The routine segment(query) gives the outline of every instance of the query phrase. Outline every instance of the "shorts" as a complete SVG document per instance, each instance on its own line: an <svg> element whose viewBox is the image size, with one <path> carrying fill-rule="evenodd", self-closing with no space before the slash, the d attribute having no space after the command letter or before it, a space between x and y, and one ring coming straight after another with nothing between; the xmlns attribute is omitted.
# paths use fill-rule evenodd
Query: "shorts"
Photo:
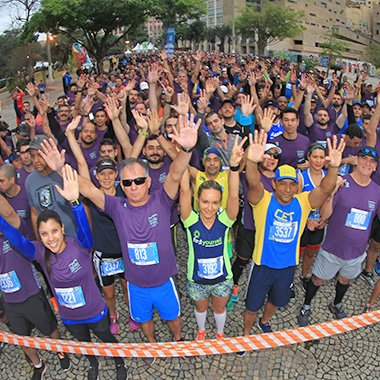
<svg viewBox="0 0 380 380"><path fill-rule="evenodd" d="M191 299L195 301L199 301L203 300L208 299L209 296L214 296L223 298L229 296L234 285L233 279L227 279L223 281L215 284L208 285L196 283L189 281L187 283L187 291Z"/></svg>
<svg viewBox="0 0 380 380"><path fill-rule="evenodd" d="M312 269L312 274L320 279L328 281L335 277L338 272L341 277L350 280L352 280L359 276L361 272L361 268L362 264L365 259L367 254L365 253L358 257L353 259L347 260L338 257L326 251L321 248L316 256Z"/></svg>
<svg viewBox="0 0 380 380"><path fill-rule="evenodd" d="M319 229L312 231L305 229L305 230L302 235L300 243L300 247L302 248L306 248L308 246L313 246L320 245L322 242L324 235L325 229Z"/></svg>
<svg viewBox="0 0 380 380"><path fill-rule="evenodd" d="M280 269L269 268L269 267L262 265L254 265L253 263L251 270L245 303L248 310L253 312L257 312L264 305L266 297L268 296L268 301L276 307L285 307L289 302L291 294L291 284L293 283L296 266L291 266L286 268Z"/></svg>
<svg viewBox="0 0 380 380"><path fill-rule="evenodd" d="M371 238L378 243L380 243L380 223L379 218L376 214L372 222L371 233Z"/></svg>
<svg viewBox="0 0 380 380"><path fill-rule="evenodd" d="M95 334L100 333L109 332L110 323L109 316L108 312L103 318L98 321L94 323L70 324L64 324L65 326L74 337L80 341L90 341L90 336L89 331L93 331Z"/></svg>
<svg viewBox="0 0 380 380"><path fill-rule="evenodd" d="M241 259L246 260L250 260L253 254L255 237L255 230L246 229L240 222L238 226L237 234L235 242L235 246L237 254Z"/></svg>
<svg viewBox="0 0 380 380"><path fill-rule="evenodd" d="M25 301L21 303L10 303L4 302L5 311L9 321L9 326L13 333L20 335L30 336L33 328L37 328L44 336L50 336L57 328L57 320L42 289L39 293L30 297Z"/></svg>
<svg viewBox="0 0 380 380"><path fill-rule="evenodd" d="M179 298L174 280L171 278L162 285L155 287L143 288L128 282L127 287L129 299L129 308L132 319L137 322L142 323L150 321L153 317L154 311L155 308L159 313L161 318L168 321L174 320L179 317L181 312Z"/></svg>
<svg viewBox="0 0 380 380"><path fill-rule="evenodd" d="M115 278L116 277L121 278L119 279L124 279L124 272L119 273L117 274L106 276L102 276L101 273L101 264L104 259L108 259L109 258L113 259L122 258L122 254L118 255L107 255L99 251L94 251L93 257L93 261L94 267L98 277L100 285L103 287L104 286L109 286L113 284L114 284Z"/></svg>

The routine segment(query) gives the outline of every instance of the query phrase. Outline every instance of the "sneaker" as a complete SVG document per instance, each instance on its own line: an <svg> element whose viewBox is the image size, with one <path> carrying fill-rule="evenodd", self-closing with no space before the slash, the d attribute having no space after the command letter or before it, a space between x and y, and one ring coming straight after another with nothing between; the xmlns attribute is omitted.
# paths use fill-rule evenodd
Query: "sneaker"
<svg viewBox="0 0 380 380"><path fill-rule="evenodd" d="M217 333L216 335L216 339L224 339L225 337L224 333Z"/></svg>
<svg viewBox="0 0 380 380"><path fill-rule="evenodd" d="M368 304L367 304L364 310L364 313L368 313L372 311L372 307Z"/></svg>
<svg viewBox="0 0 380 380"><path fill-rule="evenodd" d="M290 295L290 299L294 299L295 298L295 294L294 283L292 283L290 287L290 291L291 291Z"/></svg>
<svg viewBox="0 0 380 380"><path fill-rule="evenodd" d="M259 322L259 326L261 329L263 333L269 333L273 332L273 331L269 322L265 323L262 323L262 319L260 317Z"/></svg>
<svg viewBox="0 0 380 380"><path fill-rule="evenodd" d="M110 317L110 332L114 335L118 334L119 332L119 328L118 321L117 317Z"/></svg>
<svg viewBox="0 0 380 380"><path fill-rule="evenodd" d="M128 378L128 374L127 369L124 365L120 365L122 366L117 367L117 375L116 379L119 380L127 380Z"/></svg>
<svg viewBox="0 0 380 380"><path fill-rule="evenodd" d="M375 267L374 266L374 271L378 277L379 275L380 277L380 261L377 261Z"/></svg>
<svg viewBox="0 0 380 380"><path fill-rule="evenodd" d="M198 330L196 340L205 340L205 330Z"/></svg>
<svg viewBox="0 0 380 380"><path fill-rule="evenodd" d="M365 270L361 272L360 277L362 279L372 288L375 286L374 276L372 272L366 272Z"/></svg>
<svg viewBox="0 0 380 380"><path fill-rule="evenodd" d="M236 355L240 357L244 357L245 356L247 352L245 351L239 351L241 352L236 352Z"/></svg>
<svg viewBox="0 0 380 380"><path fill-rule="evenodd" d="M298 324L302 327L308 326L310 323L311 308L306 308L303 306L300 311L299 315L297 316L297 320Z"/></svg>
<svg viewBox="0 0 380 380"><path fill-rule="evenodd" d="M139 323L135 321L130 317L129 318L129 329L132 331L139 331L140 329L140 323Z"/></svg>
<svg viewBox="0 0 380 380"><path fill-rule="evenodd" d="M67 371L69 370L71 366L71 362L67 354L63 352L58 352L57 354L60 364L62 370L66 372Z"/></svg>
<svg viewBox="0 0 380 380"><path fill-rule="evenodd" d="M301 277L301 286L302 290L306 293L306 291L307 285L310 279L306 276L305 277Z"/></svg>
<svg viewBox="0 0 380 380"><path fill-rule="evenodd" d="M147 358L142 358L142 359L147 366L150 366L154 364L156 360L156 357L145 357Z"/></svg>
<svg viewBox="0 0 380 380"><path fill-rule="evenodd" d="M90 366L89 370L88 371L88 380L97 380L99 379L99 375L100 363L99 363L95 366Z"/></svg>
<svg viewBox="0 0 380 380"><path fill-rule="evenodd" d="M238 291L239 289L238 285L234 285L233 289L232 290L230 298L232 302L237 303L239 299Z"/></svg>
<svg viewBox="0 0 380 380"><path fill-rule="evenodd" d="M334 314L336 319L340 319L348 317L347 316L346 312L343 309L343 307L341 303L335 305L332 303L330 303L328 307L330 311Z"/></svg>
<svg viewBox="0 0 380 380"><path fill-rule="evenodd" d="M43 379L43 376L46 370L46 366L44 362L42 362L42 366L39 368L34 367L34 371L33 373L32 380L39 380Z"/></svg>

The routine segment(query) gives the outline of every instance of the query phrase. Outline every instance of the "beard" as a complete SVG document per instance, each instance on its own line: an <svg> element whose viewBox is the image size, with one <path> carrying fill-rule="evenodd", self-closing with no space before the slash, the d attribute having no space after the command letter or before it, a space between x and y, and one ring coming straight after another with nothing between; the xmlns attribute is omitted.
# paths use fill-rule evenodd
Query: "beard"
<svg viewBox="0 0 380 380"><path fill-rule="evenodd" d="M157 164L163 162L164 158L163 156L157 155L151 155L147 157L146 156L146 160L150 163L153 164Z"/></svg>

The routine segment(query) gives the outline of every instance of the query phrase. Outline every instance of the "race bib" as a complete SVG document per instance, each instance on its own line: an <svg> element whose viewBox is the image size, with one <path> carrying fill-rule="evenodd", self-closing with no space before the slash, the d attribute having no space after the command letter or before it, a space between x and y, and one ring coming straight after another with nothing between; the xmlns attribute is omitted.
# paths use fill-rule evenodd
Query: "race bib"
<svg viewBox="0 0 380 380"><path fill-rule="evenodd" d="M58 301L60 305L71 309L75 309L83 306L86 305L85 299L83 293L81 286L76 286L78 287L66 288L55 288L56 294L57 292Z"/></svg>
<svg viewBox="0 0 380 380"><path fill-rule="evenodd" d="M287 222L279 221L275 220L269 231L269 239L277 242L284 243L289 243L293 241L295 237L298 230L298 222Z"/></svg>
<svg viewBox="0 0 380 380"><path fill-rule="evenodd" d="M320 210L319 208L315 210L310 212L309 217L309 219L319 221L320 219Z"/></svg>
<svg viewBox="0 0 380 380"><path fill-rule="evenodd" d="M127 243L127 246L130 259L133 264L143 266L158 264L159 260L158 251L156 241L151 243L145 243L141 244Z"/></svg>
<svg viewBox="0 0 380 380"><path fill-rule="evenodd" d="M122 258L118 258L116 259L102 259L100 267L100 271L102 276L109 276L121 273L125 272L124 271L124 262Z"/></svg>
<svg viewBox="0 0 380 380"><path fill-rule="evenodd" d="M222 256L215 258L199 259L197 260L198 264L198 275L200 278L209 279L214 279L219 277L223 275L223 256Z"/></svg>
<svg viewBox="0 0 380 380"><path fill-rule="evenodd" d="M21 285L17 275L15 271L10 271L12 272L5 273L0 275L0 288L2 292L7 293L13 293L21 289Z"/></svg>
<svg viewBox="0 0 380 380"><path fill-rule="evenodd" d="M360 230L367 230L370 224L372 215L372 212L361 210L352 207L346 218L345 226L355 229Z"/></svg>

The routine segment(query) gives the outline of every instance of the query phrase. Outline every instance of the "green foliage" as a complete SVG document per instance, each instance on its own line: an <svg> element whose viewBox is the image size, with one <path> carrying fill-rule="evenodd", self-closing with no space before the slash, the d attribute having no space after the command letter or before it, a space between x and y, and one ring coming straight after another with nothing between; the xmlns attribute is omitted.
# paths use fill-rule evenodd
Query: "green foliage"
<svg viewBox="0 0 380 380"><path fill-rule="evenodd" d="M329 33L324 36L324 42L319 45L323 49L321 55L327 56L329 60L329 67L331 68L335 63L336 59L342 57L342 53L347 50L347 45L344 41L340 40L338 34L333 28Z"/></svg>
<svg viewBox="0 0 380 380"><path fill-rule="evenodd" d="M190 23L185 22L183 23L179 23L176 27L176 37L178 40L189 41L194 42L196 45L204 39L206 38L207 34L207 27L205 22L200 20L196 20Z"/></svg>
<svg viewBox="0 0 380 380"><path fill-rule="evenodd" d="M221 42L220 49L223 53L224 49L224 42L225 38L230 36L232 35L232 31L231 26L227 25L219 25L217 26L211 27L207 29L207 33L206 35L208 39L212 44L216 45L216 39L218 37L219 38Z"/></svg>
<svg viewBox="0 0 380 380"><path fill-rule="evenodd" d="M275 4L264 0L261 7L257 5L247 5L236 20L237 32L246 38L256 38L259 50L258 53L262 55L267 44L277 42L287 38L292 38L306 30L302 24L304 14L285 7L280 4Z"/></svg>
<svg viewBox="0 0 380 380"><path fill-rule="evenodd" d="M380 67L380 45L378 44L370 44L366 49L365 53L367 58L370 63L377 67Z"/></svg>

